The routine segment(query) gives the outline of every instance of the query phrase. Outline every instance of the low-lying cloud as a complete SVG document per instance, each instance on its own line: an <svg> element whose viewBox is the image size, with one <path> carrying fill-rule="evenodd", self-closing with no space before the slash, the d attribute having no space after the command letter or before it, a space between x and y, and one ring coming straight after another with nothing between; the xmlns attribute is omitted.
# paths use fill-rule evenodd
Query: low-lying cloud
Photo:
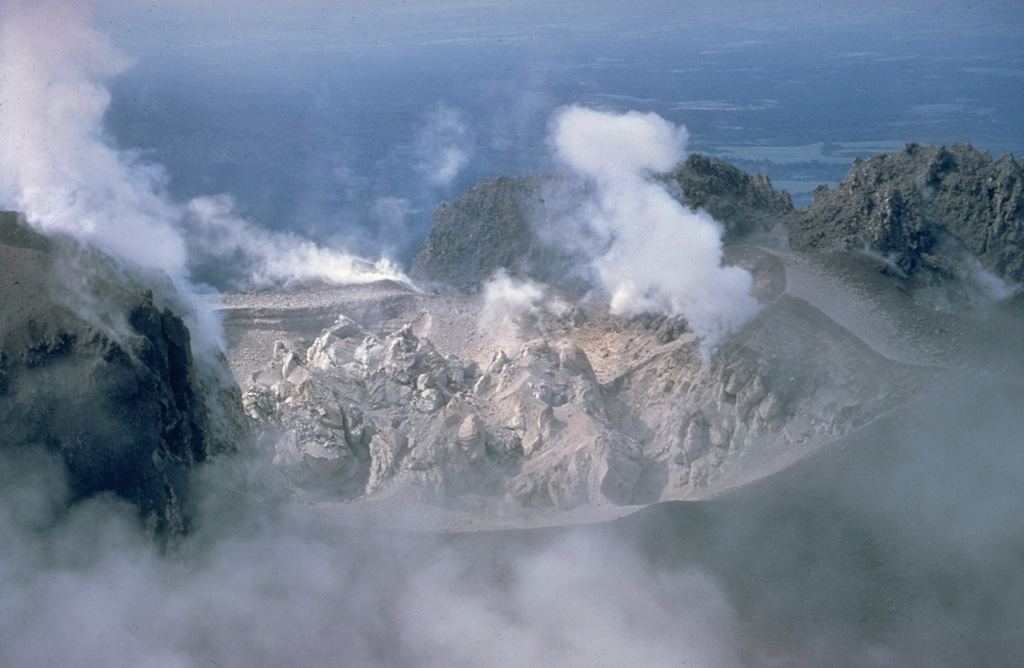
<svg viewBox="0 0 1024 668"><path fill-rule="evenodd" d="M101 496L66 509L62 463L54 455L0 451L0 532L6 544L0 555L0 664L16 666L230 666L324 665L409 667L502 665L526 668L541 665L614 667L641 656L645 666L735 666L736 619L714 580L695 569L673 572L649 568L625 541L576 535L478 534L461 538L427 533L353 529L299 507L259 494L260 485L217 468L232 466L224 462L207 465L199 489L201 512L194 529L175 550L161 554L127 503Z"/></svg>
<svg viewBox="0 0 1024 668"><path fill-rule="evenodd" d="M616 540L571 534L503 563L504 578L491 568L473 568L455 550L412 576L410 592L432 592L429 597L414 595L402 599L402 617L410 623L404 639L425 650L420 666L459 666L502 665L526 667L548 665L588 668L592 666L727 666L740 664L737 639L738 624L730 606L713 579L697 571L659 572L642 565L641 556ZM417 622L431 618L429 627Z"/></svg>
<svg viewBox="0 0 1024 668"><path fill-rule="evenodd" d="M588 257L615 313L630 314L654 312L685 318L690 328L699 336L705 357L759 312L759 305L751 294L752 276L740 267L722 266L722 226L705 212L686 209L653 177L676 166L683 159L688 132L653 113L611 113L575 106L562 109L552 120L549 141L558 160L593 184L594 190L576 224L582 221L588 234L597 237L598 243L587 241L591 248L601 249Z"/></svg>

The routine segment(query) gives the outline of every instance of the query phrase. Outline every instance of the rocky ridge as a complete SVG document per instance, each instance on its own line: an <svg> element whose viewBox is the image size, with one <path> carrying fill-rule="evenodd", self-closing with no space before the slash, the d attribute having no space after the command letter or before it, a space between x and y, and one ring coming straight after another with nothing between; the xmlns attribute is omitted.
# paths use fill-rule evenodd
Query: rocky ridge
<svg viewBox="0 0 1024 668"><path fill-rule="evenodd" d="M965 144L925 147L911 142L896 154L883 154L855 162L847 177L835 189L819 186L809 207L796 211L787 193L773 189L770 180L760 173L749 175L721 160L693 154L679 168L661 178L678 200L687 207L705 210L724 226L724 242L788 247L807 252L851 251L876 253L890 264L889 273L938 307L957 308L957 302L975 306L991 289L1003 290L998 281L1015 284L1024 279L1024 263L1019 252L1024 233L1024 161L1005 155L994 161L989 154ZM587 272L551 229L551 222L572 216L588 190L586 185L564 174L486 180L437 210L431 230L411 269L412 278L430 285L440 284L472 293L499 268L582 294L589 285Z"/></svg>
<svg viewBox="0 0 1024 668"><path fill-rule="evenodd" d="M410 276L420 283L441 285L464 291L473 291L500 267L517 276L526 276L575 291L585 290L587 279L571 251L566 249L557 229L557 221L577 214L575 210L589 191L589 186L566 174L499 178L484 180L450 203L443 203L437 208L431 229L412 265ZM761 173L749 175L723 161L693 154L673 172L663 176L664 182L685 206L704 209L724 225L726 242L736 241L758 232L767 232L794 211L789 195L772 187L769 179Z"/></svg>
<svg viewBox="0 0 1024 668"><path fill-rule="evenodd" d="M769 178L760 172L749 174L718 158L713 159L694 153L679 167L668 175L666 180L675 191L678 199L688 208L705 210L725 227L724 242L730 243L742 240L754 234L768 232L784 219L794 212L792 200L788 193L774 189Z"/></svg>
<svg viewBox="0 0 1024 668"><path fill-rule="evenodd" d="M5 212L0 220L0 448L9 455L38 448L58 458L66 469L72 500L110 491L138 505L147 522L160 533L171 535L183 531L188 523L189 471L214 453L233 450L245 431L236 389L227 383L224 364L220 375L194 362L190 333L181 318L151 292L127 285L103 256L77 247L69 240L43 238L13 215Z"/></svg>
<svg viewBox="0 0 1024 668"><path fill-rule="evenodd" d="M911 142L896 154L883 154L856 161L845 179L834 189L819 185L810 206L785 220L790 244L794 249L814 251L871 250L887 258L897 273L924 282L946 279L974 280L979 266L1005 282L1020 283L1024 277L1024 256L1020 252L1024 237L1024 162L1007 154L994 161L989 154L965 144L925 147Z"/></svg>

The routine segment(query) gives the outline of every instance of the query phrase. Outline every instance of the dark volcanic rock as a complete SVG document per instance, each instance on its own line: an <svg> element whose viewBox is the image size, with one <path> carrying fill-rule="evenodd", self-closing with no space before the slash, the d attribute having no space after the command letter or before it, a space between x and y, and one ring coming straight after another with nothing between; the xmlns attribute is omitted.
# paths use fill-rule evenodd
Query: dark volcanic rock
<svg viewBox="0 0 1024 668"><path fill-rule="evenodd" d="M865 161L857 160L846 178L833 191L822 185L815 191L813 203L787 221L792 248L800 250L874 250L891 259L901 271L910 276L922 270L944 276L957 275L963 271L964 250L997 276L1016 283L1024 279L1024 253L1020 253L1024 235L1024 162L1006 154L994 161L989 154L965 144L927 148L911 142L896 154L876 155Z"/></svg>
<svg viewBox="0 0 1024 668"><path fill-rule="evenodd" d="M451 202L441 204L435 213L433 225L410 271L413 280L447 285L463 291L471 291L500 268L572 291L585 291L588 286L585 264L578 261L580 238L568 245L567 236L580 236L581 227L572 221L589 192L589 186L567 176L538 175L523 177L506 177L484 180ZM773 189L768 178L759 173L749 175L721 160L695 155L663 179L685 207L704 209L725 226L725 242L733 242L776 225L781 217L793 214L793 204L787 193Z"/></svg>
<svg viewBox="0 0 1024 668"><path fill-rule="evenodd" d="M712 159L696 154L691 154L685 163L671 173L668 178L682 189L682 203L693 209L703 209L725 226L724 242L728 243L735 242L755 232L766 231L778 224L780 218L794 212L793 203L788 193L774 189L768 177L758 172L751 175L718 158Z"/></svg>
<svg viewBox="0 0 1024 668"><path fill-rule="evenodd" d="M415 281L439 283L470 292L501 267L518 274L538 275L556 259L559 251L547 245L534 233L530 223L532 213L545 204L545 192L557 177L541 175L523 177L502 177L484 180L450 203L442 203L435 212L432 227L411 268L410 275Z"/></svg>
<svg viewBox="0 0 1024 668"><path fill-rule="evenodd" d="M806 251L874 251L885 257L901 275L924 287L949 278L977 281L977 262L997 277L1018 284L1024 277L1024 161L1005 155L994 161L989 154L965 144L931 147L909 144L899 152L856 161L845 180L833 190L820 185L809 208L796 212L787 193L773 189L767 176L747 174L725 162L694 154L673 172L661 177L684 205L705 210L723 225L725 243L735 243L780 226L787 231L792 249ZM566 237L579 237L583 228L573 221L588 193L587 186L567 177L549 175L485 180L453 201L439 206L430 233L411 269L414 279L471 291L500 268L578 292L587 289L587 277L577 259L579 240L567 245Z"/></svg>
<svg viewBox="0 0 1024 668"><path fill-rule="evenodd" d="M240 396L218 381L193 362L189 331L178 315L154 302L153 294L129 288L107 276L99 265L93 286L103 286L100 294L76 294L58 281L59 265L67 262L72 245L46 239L19 222L13 214L5 213L0 221L0 446L6 450L41 447L59 455L66 465L73 499L110 491L137 504L149 523L160 532L181 532L187 523L188 471L212 453L234 447L226 426L232 412L240 416ZM89 282L79 268L74 279ZM224 406L212 406L214 392Z"/></svg>

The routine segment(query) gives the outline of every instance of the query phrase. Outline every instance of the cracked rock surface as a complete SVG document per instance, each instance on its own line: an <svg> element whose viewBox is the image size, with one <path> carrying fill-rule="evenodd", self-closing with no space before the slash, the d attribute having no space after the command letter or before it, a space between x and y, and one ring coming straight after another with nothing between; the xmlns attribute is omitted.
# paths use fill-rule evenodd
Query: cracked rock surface
<svg viewBox="0 0 1024 668"><path fill-rule="evenodd" d="M969 331L962 318L923 307L884 278L880 261L865 255L822 256L748 246L730 247L729 260L752 270L763 312L704 365L694 336L680 322L660 316L617 317L594 305L570 315L548 314L520 320L514 331L494 331L480 325L481 296L427 295L388 285L296 290L287 304L262 305L265 295L228 295L228 330L236 342L233 353L240 361L260 350L268 362L245 380L244 405L296 489L318 503L412 496L428 503L459 509L498 505L539 513L585 508L627 508L672 499L705 499L771 474L900 408L960 356L949 336L935 337L932 332ZM385 311L365 307L376 300L390 305Z"/></svg>

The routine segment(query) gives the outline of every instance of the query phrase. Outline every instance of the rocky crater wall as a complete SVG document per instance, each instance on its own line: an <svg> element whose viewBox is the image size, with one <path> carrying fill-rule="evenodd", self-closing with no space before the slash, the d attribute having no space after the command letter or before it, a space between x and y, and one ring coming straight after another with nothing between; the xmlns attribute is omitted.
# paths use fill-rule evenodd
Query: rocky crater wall
<svg viewBox="0 0 1024 668"><path fill-rule="evenodd" d="M157 302L152 292L133 289L120 282L106 259L61 240L52 241L37 234L8 213L0 221L0 449L8 453L39 449L56 457L66 470L71 500L109 491L137 504L150 526L163 533L184 531L188 520L189 470L216 452L232 450L244 433L237 390L228 385L226 363L221 366L222 375L198 367L193 357L190 333L180 317ZM63 267L72 266L81 292L61 280Z"/></svg>

